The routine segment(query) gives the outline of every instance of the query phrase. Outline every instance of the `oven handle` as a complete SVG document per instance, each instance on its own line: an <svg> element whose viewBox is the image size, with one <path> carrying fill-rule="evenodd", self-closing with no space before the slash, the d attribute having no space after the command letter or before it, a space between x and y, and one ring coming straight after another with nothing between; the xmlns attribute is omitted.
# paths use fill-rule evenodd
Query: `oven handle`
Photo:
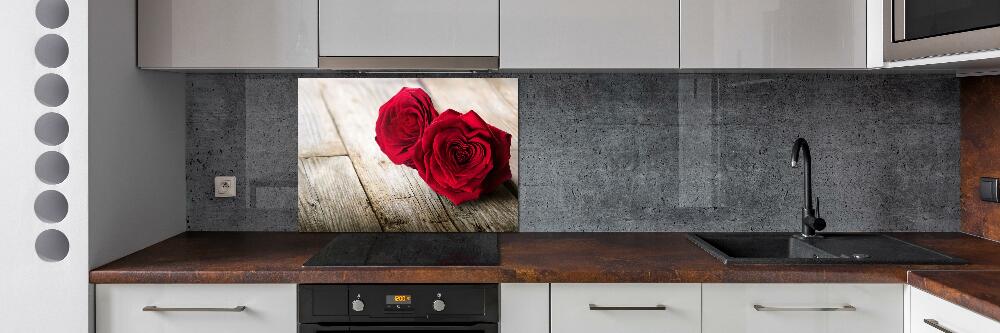
<svg viewBox="0 0 1000 333"><path fill-rule="evenodd" d="M422 326L420 325L406 326L402 324L398 326L394 325L378 326L327 326L312 324L300 324L299 333L345 332L386 331L411 332L432 331L479 331L483 333L498 333L497 325L489 323L482 323L471 325L431 326Z"/></svg>
<svg viewBox="0 0 1000 333"><path fill-rule="evenodd" d="M432 326L350 326L349 331L353 332L358 331L404 331L409 332L432 331L481 331L484 333L497 333L497 324L492 324L480 323L472 325Z"/></svg>

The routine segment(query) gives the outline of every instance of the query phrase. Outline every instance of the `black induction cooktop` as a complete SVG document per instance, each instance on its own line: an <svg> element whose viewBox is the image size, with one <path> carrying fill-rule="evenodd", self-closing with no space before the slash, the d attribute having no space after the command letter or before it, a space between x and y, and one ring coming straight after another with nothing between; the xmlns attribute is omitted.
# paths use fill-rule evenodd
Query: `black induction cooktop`
<svg viewBox="0 0 1000 333"><path fill-rule="evenodd" d="M343 233L337 235L324 248L302 265L307 267L324 266L497 266L500 260L497 234L493 233Z"/></svg>

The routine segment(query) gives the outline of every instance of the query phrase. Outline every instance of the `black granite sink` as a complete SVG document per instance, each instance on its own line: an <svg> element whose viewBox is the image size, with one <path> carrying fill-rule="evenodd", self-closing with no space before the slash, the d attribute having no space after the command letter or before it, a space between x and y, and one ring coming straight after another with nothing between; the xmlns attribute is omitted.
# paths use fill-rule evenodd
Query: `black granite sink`
<svg viewBox="0 0 1000 333"><path fill-rule="evenodd" d="M966 261L882 234L872 233L830 233L818 238L800 238L791 233L690 233L687 237L697 245L727 265L732 264L965 264Z"/></svg>

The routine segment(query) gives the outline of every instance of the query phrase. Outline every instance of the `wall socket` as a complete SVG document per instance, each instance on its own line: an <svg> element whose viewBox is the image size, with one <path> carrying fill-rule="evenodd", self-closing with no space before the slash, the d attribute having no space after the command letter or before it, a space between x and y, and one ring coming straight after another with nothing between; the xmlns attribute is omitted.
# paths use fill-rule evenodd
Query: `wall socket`
<svg viewBox="0 0 1000 333"><path fill-rule="evenodd" d="M215 189L215 197L221 198L230 197L236 197L236 177L232 176L219 176L214 179Z"/></svg>
<svg viewBox="0 0 1000 333"><path fill-rule="evenodd" d="M998 191L998 179L990 177L981 177L980 182L980 197L982 201L993 202L995 203L1000 202L1000 191Z"/></svg>

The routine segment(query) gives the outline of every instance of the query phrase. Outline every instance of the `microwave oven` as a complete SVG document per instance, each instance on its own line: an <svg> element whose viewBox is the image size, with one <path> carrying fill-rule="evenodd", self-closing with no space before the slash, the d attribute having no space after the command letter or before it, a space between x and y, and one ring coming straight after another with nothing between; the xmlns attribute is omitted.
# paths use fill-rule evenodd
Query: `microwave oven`
<svg viewBox="0 0 1000 333"><path fill-rule="evenodd" d="M1000 0L884 0L884 57L886 62L909 60L991 50L1000 49Z"/></svg>

